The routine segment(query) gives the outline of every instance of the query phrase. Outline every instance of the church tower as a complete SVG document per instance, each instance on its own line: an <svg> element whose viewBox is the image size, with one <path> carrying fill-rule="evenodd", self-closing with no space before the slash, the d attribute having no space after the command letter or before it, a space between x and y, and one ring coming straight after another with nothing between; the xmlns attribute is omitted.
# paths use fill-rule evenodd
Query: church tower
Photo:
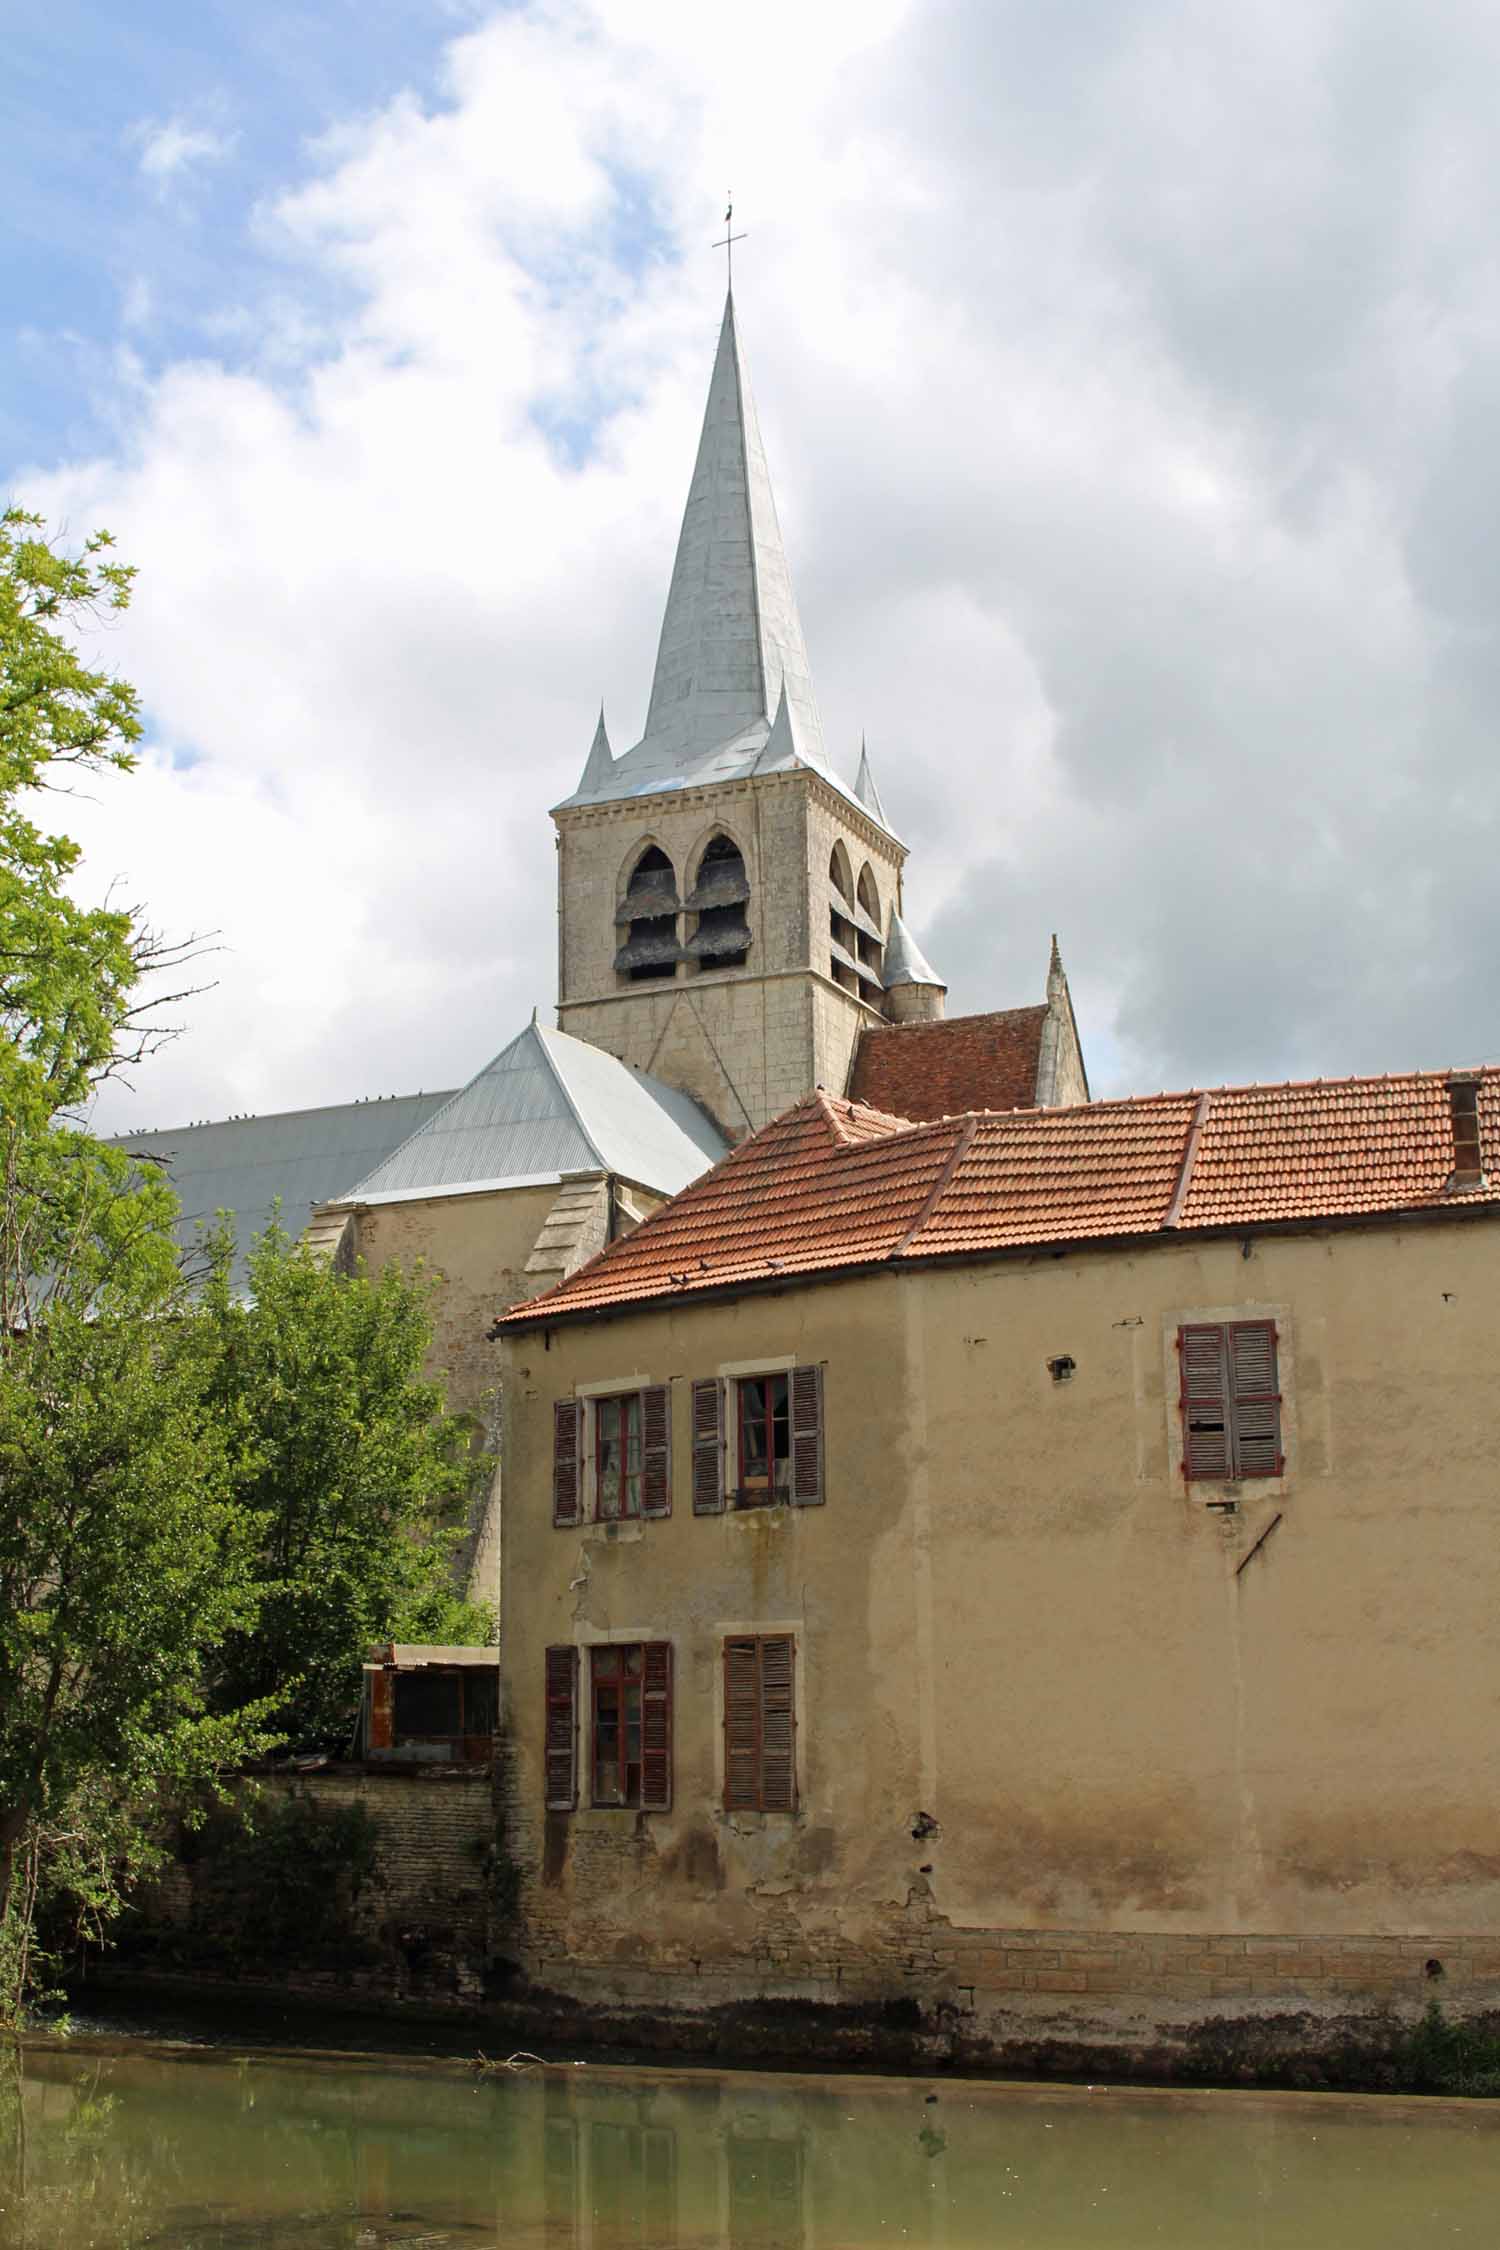
<svg viewBox="0 0 1500 2250"><path fill-rule="evenodd" d="M624 756L613 757L602 714L577 791L553 811L559 842L559 1028L692 1095L732 1141L743 1137L820 1085L842 1094L860 1031L889 1021L885 949L899 925L904 847L888 824L865 753L852 788L838 779L828 761L731 298L727 299L702 432L671 578L644 735Z"/></svg>

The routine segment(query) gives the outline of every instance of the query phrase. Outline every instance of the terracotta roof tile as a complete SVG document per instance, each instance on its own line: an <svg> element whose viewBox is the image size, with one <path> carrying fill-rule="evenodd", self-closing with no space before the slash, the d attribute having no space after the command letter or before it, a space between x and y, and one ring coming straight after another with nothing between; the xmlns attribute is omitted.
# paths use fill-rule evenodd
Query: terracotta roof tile
<svg viewBox="0 0 1500 2250"><path fill-rule="evenodd" d="M1453 1146L1446 1073L1167 1094L1063 1109L977 1114L915 1123L819 1092L766 1127L640 1227L557 1287L502 1316L502 1327L723 1287L922 1257L961 1257L1014 1248L1442 1208L1500 1202L1500 1068L1480 1073L1480 1140L1498 1183L1450 1195Z"/></svg>
<svg viewBox="0 0 1500 2250"><path fill-rule="evenodd" d="M1045 1005L925 1022L866 1029L861 1036L851 1075L850 1094L855 1100L911 1120L929 1120L970 1111L1028 1109L1035 1105L1042 1033L1049 1009Z"/></svg>

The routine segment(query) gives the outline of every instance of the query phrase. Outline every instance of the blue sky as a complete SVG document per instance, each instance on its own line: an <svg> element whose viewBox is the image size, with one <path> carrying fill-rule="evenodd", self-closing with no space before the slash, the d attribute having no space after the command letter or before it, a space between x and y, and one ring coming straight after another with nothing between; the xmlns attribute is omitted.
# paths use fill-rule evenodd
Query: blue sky
<svg viewBox="0 0 1500 2250"><path fill-rule="evenodd" d="M435 95L444 41L474 12L418 0L257 0L58 0L16 12L7 32L6 69L0 87L0 193L7 222L0 236L0 294L8 332L0 363L0 474L89 451L111 437L120 404L110 362L125 341L148 375L173 358L208 350L229 364L254 358L254 340L225 327L221 318L279 279L276 255L253 225L257 201L294 183L313 162L308 143L409 88L427 99ZM315 287L305 271L295 277L299 292Z"/></svg>

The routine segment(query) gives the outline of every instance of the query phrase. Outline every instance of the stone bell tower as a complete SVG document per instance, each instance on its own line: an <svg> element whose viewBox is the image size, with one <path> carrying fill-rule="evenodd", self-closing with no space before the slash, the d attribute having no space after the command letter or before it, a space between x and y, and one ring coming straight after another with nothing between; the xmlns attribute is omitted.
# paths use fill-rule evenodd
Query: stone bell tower
<svg viewBox="0 0 1500 2250"><path fill-rule="evenodd" d="M559 1027L692 1095L734 1141L821 1085L842 1094L860 1029L890 1019L885 950L898 924L905 848L889 826L864 752L852 789L829 766L731 298L727 302L666 606L645 730L639 744L615 759L602 716L577 790L553 811L559 837Z"/></svg>

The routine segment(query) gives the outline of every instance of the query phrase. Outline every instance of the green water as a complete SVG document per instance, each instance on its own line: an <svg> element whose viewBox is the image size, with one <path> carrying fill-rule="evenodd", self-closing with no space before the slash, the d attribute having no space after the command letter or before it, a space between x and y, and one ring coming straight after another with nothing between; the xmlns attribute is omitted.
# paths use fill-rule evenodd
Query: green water
<svg viewBox="0 0 1500 2250"><path fill-rule="evenodd" d="M309 2250L453 2245L453 2250L614 2250L623 2245L786 2250L860 2250L869 2245L1024 2246L1024 2250L1443 2250L1500 2241L1500 2105L1309 2096L1023 2088L969 2082L671 2072L565 2065L486 2073L454 2062L168 2048L126 2040L32 2047L0 2068L0 2244L14 2250L120 2250L142 2244L201 2250L283 2244Z"/></svg>

